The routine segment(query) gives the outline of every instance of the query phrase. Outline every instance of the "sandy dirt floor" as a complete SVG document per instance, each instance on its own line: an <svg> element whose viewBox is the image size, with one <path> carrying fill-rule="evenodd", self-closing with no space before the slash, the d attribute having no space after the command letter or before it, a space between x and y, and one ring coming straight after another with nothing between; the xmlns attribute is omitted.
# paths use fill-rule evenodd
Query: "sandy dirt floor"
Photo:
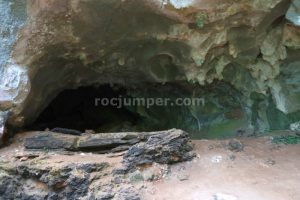
<svg viewBox="0 0 300 200"><path fill-rule="evenodd" d="M195 149L197 157L194 161L176 165L171 167L171 173L167 179L151 183L147 183L147 187L144 190L143 199L152 200L250 200L300 200L300 145L280 145L272 144L271 139L267 137L265 138L257 138L241 139L245 146L244 150L240 152L232 152L226 148L227 141L194 141Z"/></svg>

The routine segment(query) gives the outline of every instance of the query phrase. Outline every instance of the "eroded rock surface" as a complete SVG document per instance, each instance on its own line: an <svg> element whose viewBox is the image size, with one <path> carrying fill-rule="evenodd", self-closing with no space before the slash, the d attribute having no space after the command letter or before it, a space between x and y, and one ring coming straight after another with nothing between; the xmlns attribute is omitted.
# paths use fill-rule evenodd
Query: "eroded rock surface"
<svg viewBox="0 0 300 200"><path fill-rule="evenodd" d="M84 136L76 136L44 131L45 132L33 132L34 136L26 139L24 145L27 150L66 150L73 151L96 152L101 153L114 152L128 150L128 151L124 157L124 163L129 170L140 165L145 165L153 163L170 164L185 161L192 159L194 155L191 153L192 147L187 133L181 130L173 129L172 130L155 132L141 133L102 133Z"/></svg>
<svg viewBox="0 0 300 200"><path fill-rule="evenodd" d="M76 199L85 198L89 195L90 189L89 187L96 173L100 176L106 177L105 173L109 173L109 164L104 162L102 163L74 164L53 167L48 167L42 163L41 159L39 164L32 162L26 162L21 164L7 163L0 163L0 177L1 181L0 188L1 192L0 199L54 199Z"/></svg>
<svg viewBox="0 0 300 200"><path fill-rule="evenodd" d="M41 0L25 1L20 5L17 0L1 2L4 19L0 22L8 31L2 30L1 41L10 41L3 47L8 53L1 60L1 80L0 107L2 111L7 111L7 124L17 128L32 123L57 94L63 90L88 85L118 84L126 86L133 85L141 85L145 88L151 83L172 83L180 81L187 82L197 87L186 87L191 96L204 96L208 103L205 108L189 108L190 112L170 111L170 116L185 115L185 126L193 127L195 132L200 130L213 136L222 130L228 135L234 134L238 131L262 133L269 130L286 129L300 120L299 113L299 28L295 22L298 18L297 12L298 1L280 0L261 0L239 1L228 0L180 1L142 0L125 1L121 0L107 1L88 0L62 1L57 0L51 1ZM150 121L162 120L151 111L142 115ZM133 96L145 95L144 91L136 91ZM173 128L182 122L174 122ZM284 17L289 9L288 20ZM19 9L11 12L15 6Z"/></svg>
<svg viewBox="0 0 300 200"><path fill-rule="evenodd" d="M150 181L162 179L168 172L169 164L193 160L194 156L188 134L180 130L173 130L149 133L111 133L87 136L80 136L66 135L50 132L31 132L26 134L32 135L25 138L16 140L24 147L19 148L11 147L11 151L5 150L1 152L0 163L0 199L40 199L52 200L61 199L71 200L76 199L87 199L91 200L95 199L106 200L110 199L119 200L140 200L139 191L134 184L138 181L138 176L140 173L143 181ZM129 151L123 150L123 154L117 154L110 151L119 146L123 146L126 143L129 147ZM103 154L103 150L106 150L108 154ZM135 142L131 142L134 138ZM12 155L6 152L13 153Z"/></svg>
<svg viewBox="0 0 300 200"><path fill-rule="evenodd" d="M192 152L192 147L190 143L190 140L187 133L180 130L171 130L164 133L159 134L155 134L151 136L144 142L139 143L133 146L128 150L124 156L124 164L127 170L131 170L137 168L135 167L140 167L150 165L153 163L166 164L171 164L179 162L187 161L191 160L195 156Z"/></svg>

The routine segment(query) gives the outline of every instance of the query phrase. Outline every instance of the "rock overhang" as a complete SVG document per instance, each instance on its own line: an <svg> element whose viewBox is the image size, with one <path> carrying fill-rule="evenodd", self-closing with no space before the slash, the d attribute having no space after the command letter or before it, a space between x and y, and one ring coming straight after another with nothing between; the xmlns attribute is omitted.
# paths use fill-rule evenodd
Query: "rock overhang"
<svg viewBox="0 0 300 200"><path fill-rule="evenodd" d="M297 44L293 35L299 33L299 29L291 25L282 18L289 8L290 2L285 0L236 2L230 1L172 1L113 1L78 0L74 1L28 1L28 14L26 23L19 33L13 49L11 63L6 65L2 74L3 92L1 96L1 109L9 112L8 123L14 126L21 126L34 120L43 109L57 94L65 89L88 85L115 84L137 84L141 82L162 83L183 80L205 86L210 84L217 80L224 80L242 92L246 99L254 92L265 94L270 90L278 110L285 113L296 112L295 108L287 102L297 97L285 94L286 85L278 80L291 45ZM245 109L249 108L253 102L244 99ZM290 40L283 40L288 36L292 36ZM262 119L265 124L269 120Z"/></svg>

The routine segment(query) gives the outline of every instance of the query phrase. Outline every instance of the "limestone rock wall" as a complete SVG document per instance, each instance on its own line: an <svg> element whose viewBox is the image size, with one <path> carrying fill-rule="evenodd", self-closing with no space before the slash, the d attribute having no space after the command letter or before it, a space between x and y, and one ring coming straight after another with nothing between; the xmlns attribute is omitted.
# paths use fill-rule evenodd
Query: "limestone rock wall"
<svg viewBox="0 0 300 200"><path fill-rule="evenodd" d="M0 100L1 115L6 116L8 125L19 127L32 122L57 94L65 89L88 85L100 85L104 83L130 85L143 82L164 83L179 81L186 81L200 87L208 87L220 81L224 91L229 84L241 94L242 111L246 116L247 125L251 130L262 132L272 129L285 129L300 120L299 114L300 94L299 71L300 57L300 30L298 20L299 1L279 0L188 0L181 1L171 0L111 0L107 1L85 0L62 1L56 0L33 0L23 1L11 0L0 2L1 16L1 28L4 27L0 40L4 44L0 49L3 53L0 58L1 95ZM211 95L221 99L215 91L210 91Z"/></svg>

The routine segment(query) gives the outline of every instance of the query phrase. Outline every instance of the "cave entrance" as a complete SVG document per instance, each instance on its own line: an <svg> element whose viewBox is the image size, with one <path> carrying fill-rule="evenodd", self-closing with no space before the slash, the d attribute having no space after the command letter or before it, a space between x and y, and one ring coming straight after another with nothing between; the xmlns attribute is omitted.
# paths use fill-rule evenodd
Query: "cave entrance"
<svg viewBox="0 0 300 200"><path fill-rule="evenodd" d="M125 86L108 84L99 86L88 86L65 90L55 97L51 102L31 125L26 128L32 130L41 130L57 128L73 129L83 132L87 130L92 130L97 133L114 132L132 132L155 131L165 130L175 128L184 130L191 134L191 137L196 139L213 137L214 138L219 138L227 136L233 136L240 130L242 130L247 122L239 101L239 95L231 86L221 82L215 83L206 88L183 81L181 82L171 82L163 84L159 83L141 83L138 85ZM146 100L169 100L160 104L147 104ZM146 101L141 103L141 99ZM176 101L180 100L179 105ZM115 100L112 105L113 98Z"/></svg>
<svg viewBox="0 0 300 200"><path fill-rule="evenodd" d="M126 131L133 131L133 127L137 124L141 117L137 114L124 107L120 107L106 104L101 106L101 103L97 103L97 99L106 99L109 101L114 98L125 97L127 92L126 88L118 87L112 87L109 85L102 85L104 86L97 87L89 86L76 89L70 89L62 91L47 107L39 116L30 127L32 129L38 130L60 128L74 129L83 132L87 130L93 130L97 132Z"/></svg>
<svg viewBox="0 0 300 200"><path fill-rule="evenodd" d="M194 104L198 104L201 109L203 102L201 100L192 102L196 86L185 82L174 82L164 84L158 83L141 83L140 85L128 86L112 85L108 84L96 87L94 86L81 87L77 89L70 89L62 91L59 95L57 95L32 124L27 127L27 129L34 130L40 130L59 128L72 129L84 132L91 129L97 133L104 132L119 132L142 131L157 131L175 128L183 129L190 133L199 132L199 120L197 114ZM180 105L175 104L176 99L180 99ZM157 101L157 99L161 100L158 105L151 100Z"/></svg>

